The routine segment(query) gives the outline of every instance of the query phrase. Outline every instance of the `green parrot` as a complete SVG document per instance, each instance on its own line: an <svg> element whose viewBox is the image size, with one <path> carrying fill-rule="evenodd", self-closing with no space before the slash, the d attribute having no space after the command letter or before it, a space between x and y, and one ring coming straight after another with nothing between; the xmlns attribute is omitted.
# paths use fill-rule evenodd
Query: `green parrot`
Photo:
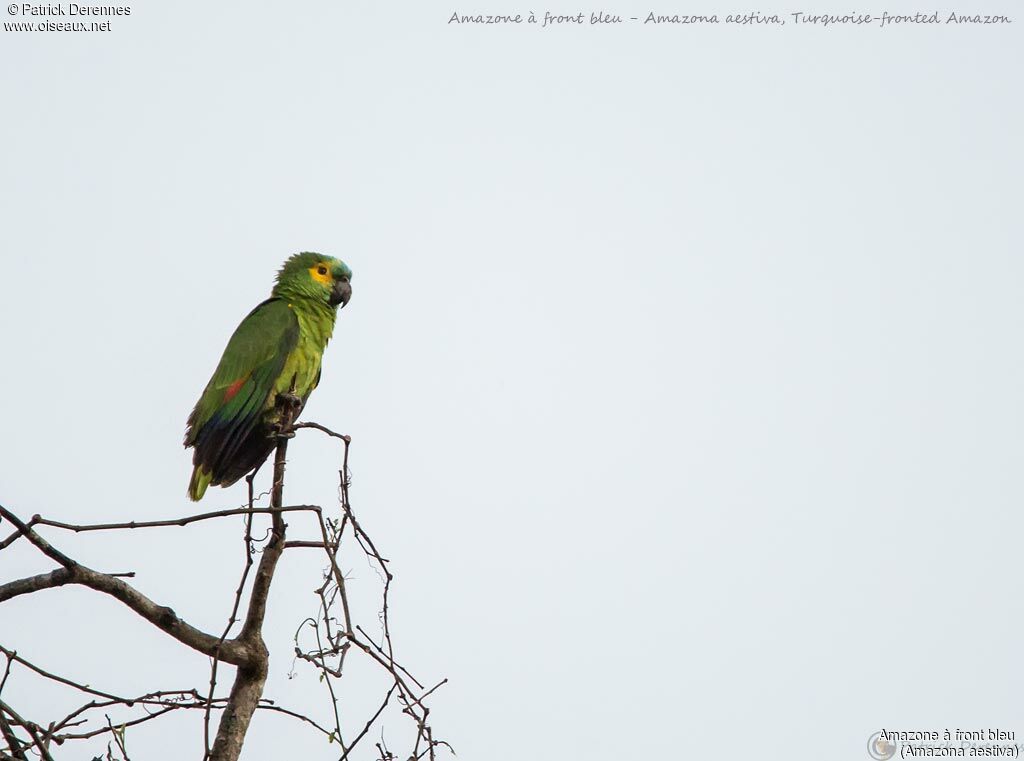
<svg viewBox="0 0 1024 761"><path fill-rule="evenodd" d="M209 485L230 486L263 463L276 446L274 431L280 415L276 400L279 394L292 394L299 399L299 412L320 379L322 354L333 332L338 306L343 307L351 300L351 270L343 261L316 253L305 252L292 255L280 269L270 298L251 311L233 333L213 375L188 419L184 446L194 448L193 470L187 493L194 502L201 499Z"/></svg>

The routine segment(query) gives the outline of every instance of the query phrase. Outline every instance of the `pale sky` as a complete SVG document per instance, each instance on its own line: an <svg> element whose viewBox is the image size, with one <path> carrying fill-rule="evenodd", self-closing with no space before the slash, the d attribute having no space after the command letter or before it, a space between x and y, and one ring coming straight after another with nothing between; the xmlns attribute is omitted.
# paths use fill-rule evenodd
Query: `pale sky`
<svg viewBox="0 0 1024 761"><path fill-rule="evenodd" d="M18 513L78 522L176 517L198 509L185 498L191 456L180 447L185 421L237 323L268 294L278 265L296 250L322 250L352 266L354 297L341 316L305 417L352 435L353 506L396 573L390 610L398 655L424 681L450 680L433 698L433 729L467 761L675 759L867 759L866 740L875 730L998 727L1024 734L1020 716L1024 419L1021 26L860 28L642 27L559 29L448 26L451 12L543 11L542 6L452 6L434 2L146 3L102 33L0 33L2 180L0 184L0 325L4 325L0 502ZM207 663L112 600L64 587L0 605L0 643L53 670L118 693L207 684ZM240 525L232 521L150 534L46 535L83 562L106 571L134 570L139 589L207 631L221 630L241 566ZM309 669L289 680L294 627L315 609L319 556L286 554L271 597L269 698L326 717L323 689ZM336 506L338 447L310 433L293 442L286 500ZM289 719L257 714L243 759L336 759L337 747ZM134 761L201 758L199 717L180 715L128 734ZM22 672L3 696L40 720L63 702ZM341 695L358 730L381 685L357 668ZM0 582L53 567L21 547L0 553ZM375 590L376 576L357 554L343 559L357 589ZM243 484L209 492L200 509L238 506ZM621 3L622 15L715 10ZM860 10L825 2L779 12ZM1017 6L999 0L977 12L1016 14ZM58 761L92 757L74 747L56 752ZM404 724L391 719L385 727L399 746Z"/></svg>

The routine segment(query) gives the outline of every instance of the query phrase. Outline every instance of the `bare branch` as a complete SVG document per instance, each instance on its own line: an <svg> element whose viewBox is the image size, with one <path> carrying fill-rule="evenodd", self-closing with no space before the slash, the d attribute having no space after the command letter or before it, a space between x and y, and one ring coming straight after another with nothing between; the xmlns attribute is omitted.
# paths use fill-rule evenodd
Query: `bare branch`
<svg viewBox="0 0 1024 761"><path fill-rule="evenodd" d="M0 585L0 602L25 594L29 594L46 589L65 585L73 581L73 573L66 568L61 568L50 572L21 579Z"/></svg>
<svg viewBox="0 0 1024 761"><path fill-rule="evenodd" d="M52 755L49 752L47 745L42 739L39 734L40 727L34 723L24 719L6 703L0 699L0 715L6 713L12 723L23 728L31 735L36 752L38 752L43 761L53 761Z"/></svg>
<svg viewBox="0 0 1024 761"><path fill-rule="evenodd" d="M291 423L300 402L289 394L278 397L281 413L271 489L269 508L254 507L253 476L248 475L248 506L162 520L73 524L35 516L26 523L0 505L0 518L6 519L17 529L0 542L0 551L23 538L60 566L52 571L0 584L0 601L72 583L112 596L154 625L211 659L209 685L205 695L195 690L159 691L133 698L102 691L43 669L1 645L7 663L0 681L0 693L10 677L12 664L24 667L33 674L89 695L93 699L45 727L23 719L6 703L0 701L0 734L11 755L0 752L0 761L50 761L49 745L108 736L106 759L128 761L124 730L148 723L179 709L203 711L204 761L236 761L256 710L272 711L299 720L341 745L341 761L349 759L353 750L389 711L407 715L416 726L413 748L402 756L410 761L435 757L436 748L451 746L433 736L426 699L448 681L444 679L428 689L396 660L390 627L389 592L394 577L385 558L355 516L349 501L350 477L348 463L351 438L313 422ZM228 618L219 638L195 628L118 577L134 575L97 572L65 554L38 533L41 526L74 533L176 527L232 516L245 516L244 565ZM309 716L278 706L263 696L270 661L262 633L275 571L285 548L322 550L326 564L317 594L318 612L301 623L296 633L295 662L307 662L315 668L328 693L334 728L329 730ZM287 445L297 429L312 428L344 443L339 486L340 513L334 518L315 505L283 505ZM365 722L351 744L344 743L338 686L349 651L365 655L388 675L391 683L373 715ZM379 637L371 637L353 617L340 559L342 547L358 549L380 578ZM319 537L286 540L286 512L313 512ZM215 697L220 661L237 666L229 696ZM272 522L264 538L253 538L253 518L269 514ZM111 713L102 727L95 724L98 711L136 707L145 715ZM228 638L239 619L243 596L250 580L252 585L239 634L233 639ZM385 743L383 728L375 747L384 761L398 759ZM222 711L215 739L209 742L212 711ZM315 639L305 651L299 642L311 632Z"/></svg>
<svg viewBox="0 0 1024 761"><path fill-rule="evenodd" d="M362 738L366 735L369 730L386 708L389 703L397 685L393 684L387 693L381 705L374 715L368 720L361 731L342 755L341 761L346 761L349 755Z"/></svg>
<svg viewBox="0 0 1024 761"><path fill-rule="evenodd" d="M0 711L0 733L3 737L15 759L19 761L29 761L23 749L29 743L24 743L18 739L13 730L3 711Z"/></svg>
<svg viewBox="0 0 1024 761"><path fill-rule="evenodd" d="M320 513L321 507L314 505L293 505L289 506L261 508L238 508L221 510L179 518L149 521L135 521L116 523L82 524L73 524L47 519L37 515L29 525L43 525L59 529L72 531L77 533L81 532L172 527L179 527L207 520L241 515L269 514L302 511Z"/></svg>
<svg viewBox="0 0 1024 761"><path fill-rule="evenodd" d="M136 701L91 688L87 685L81 684L70 679L50 672L36 665L14 651L0 645L0 652L8 658L8 670L11 663L18 663L45 678L74 688L87 694L123 703L130 706ZM173 691L173 693L160 693L163 694L180 694L192 691Z"/></svg>
<svg viewBox="0 0 1024 761"><path fill-rule="evenodd" d="M206 655L218 652L223 660L238 665L253 663L256 652L245 642L232 641L221 643L219 639L194 627L183 620L169 607L159 605L119 578L95 571L73 560L56 549L12 513L0 505L0 514L15 524L28 540L48 556L65 567L51 573L20 580L0 587L0 602L17 595L65 584L83 585L119 600L141 616L182 643Z"/></svg>
<svg viewBox="0 0 1024 761"><path fill-rule="evenodd" d="M332 437L340 439L347 444L350 443L351 439L348 435L340 434L320 424L313 422L301 422L293 425L293 430L306 428L318 430Z"/></svg>
<svg viewBox="0 0 1024 761"><path fill-rule="evenodd" d="M302 402L290 394L281 394L277 401L279 413L278 441L275 454L271 497L272 519L272 535L264 550L255 574L246 617L237 639L259 654L255 660L238 668L209 758L213 761L237 761L253 714L259 704L268 672L269 655L262 637L262 626L265 618L270 589L278 562L284 550L286 526L282 512L285 468L288 439L294 435L292 425Z"/></svg>
<svg viewBox="0 0 1024 761"><path fill-rule="evenodd" d="M245 562L240 581L235 594L233 605L227 624L221 636L221 643L225 640L236 622L241 600L253 562L253 540L252 533L253 515L250 511L246 518L246 525L244 539ZM212 659L208 701L204 716L204 760L209 758L210 752L210 724L212 700L216 685L219 660L218 653ZM248 508L252 511L254 500L254 480L259 467L246 477L248 498Z"/></svg>
<svg viewBox="0 0 1024 761"><path fill-rule="evenodd" d="M72 569L79 564L53 547L32 529L30 525L26 524L0 504L0 516L5 518L16 526L20 534L24 536L44 554L66 568Z"/></svg>

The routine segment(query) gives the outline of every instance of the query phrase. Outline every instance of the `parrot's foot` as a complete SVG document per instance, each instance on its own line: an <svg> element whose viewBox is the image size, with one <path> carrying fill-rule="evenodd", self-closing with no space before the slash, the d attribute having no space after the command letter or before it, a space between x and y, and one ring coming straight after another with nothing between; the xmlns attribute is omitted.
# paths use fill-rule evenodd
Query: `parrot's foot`
<svg viewBox="0 0 1024 761"><path fill-rule="evenodd" d="M270 435L277 440L289 439L295 436L292 426L302 406L302 399L289 391L277 394L276 405L279 418L279 422L273 424Z"/></svg>
<svg viewBox="0 0 1024 761"><path fill-rule="evenodd" d="M298 408L301 404L301 399L297 396L291 393L280 393L277 397L278 404L281 406L286 407Z"/></svg>

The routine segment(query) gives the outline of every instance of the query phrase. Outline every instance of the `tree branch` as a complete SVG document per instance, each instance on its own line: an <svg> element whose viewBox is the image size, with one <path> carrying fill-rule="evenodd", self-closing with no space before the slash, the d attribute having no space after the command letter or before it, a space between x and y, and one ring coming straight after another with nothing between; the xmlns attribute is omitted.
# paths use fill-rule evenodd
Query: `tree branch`
<svg viewBox="0 0 1024 761"><path fill-rule="evenodd" d="M278 562L284 550L286 527L282 511L284 480L288 439L293 436L293 422L302 402L290 394L281 394L277 401L280 416L278 426L278 441L275 454L271 497L272 527L271 537L263 552L255 574L246 617L236 641L244 644L257 655L253 661L239 667L209 756L210 761L237 761L252 717L259 704L268 673L269 654L262 636L262 628L266 613L270 589Z"/></svg>
<svg viewBox="0 0 1024 761"><path fill-rule="evenodd" d="M22 595L67 584L72 581L72 573L66 568L61 568L50 572L6 583L0 586L0 602Z"/></svg>
<svg viewBox="0 0 1024 761"><path fill-rule="evenodd" d="M26 730L33 737L33 744L38 752L43 761L53 761L52 755L50 754L46 743L40 738L38 726L31 722L24 719L7 704L0 699L0 715L6 713L14 723ZM12 746L12 752L17 749Z"/></svg>
<svg viewBox="0 0 1024 761"><path fill-rule="evenodd" d="M16 526L31 543L64 567L50 573L15 581L0 587L0 602L20 594L66 584L76 584L88 587L117 599L142 617L182 643L206 655L212 655L217 651L222 660L237 665L247 665L256 661L258 654L248 643L232 640L221 643L220 639L200 630L184 621L169 607L159 605L119 578L95 571L73 560L59 551L11 512L0 506L0 514Z"/></svg>
<svg viewBox="0 0 1024 761"><path fill-rule="evenodd" d="M23 744L14 733L12 728L3 711L0 711L0 733L3 737L15 759L19 761L29 761L23 749Z"/></svg>
<svg viewBox="0 0 1024 761"><path fill-rule="evenodd" d="M124 697L101 691L34 666L12 650L0 646L8 661L0 679L1 693L14 663L26 667L36 675L94 696L64 718L41 725L24 719L0 701L0 739L9 752L0 751L0 761L48 760L50 745L113 734L117 749L108 744L106 757L112 761L119 748L125 761L124 728L140 726L179 708L203 710L204 761L237 761L256 710L265 709L299 719L340 744L341 761L345 761L385 713L400 711L415 722L414 746L405 759L435 759L435 749L449 744L433 738L426 701L447 679L427 689L395 657L389 621L389 592L393 578L388 562L356 519L349 502L349 438L316 423L294 423L299 400L285 393L276 400L281 410L271 489L258 497L270 496L270 507L255 508L251 473L248 506L162 520L74 524L34 516L26 523L0 505L0 520L7 519L16 530L0 541L0 551L22 538L60 566L52 571L0 584L0 602L46 589L75 584L112 596L146 620L189 647L211 657L209 689L202 695L196 690L154 692L138 697ZM245 563L228 620L219 638L202 631L181 620L171 608L159 605L118 577L131 575L98 572L64 554L39 533L39 525L75 533L184 526L230 516L246 516ZM301 624L295 635L295 659L313 664L328 692L335 726L330 731L309 716L276 706L263 696L270 658L263 636L271 585L282 554L291 547L323 550L327 566L317 593L319 611ZM314 505L283 505L287 442L301 428L315 429L344 443L339 485L340 513L336 518ZM363 654L390 676L391 685L375 711L349 745L345 742L336 686L349 652ZM349 526L355 543L378 574L383 588L377 613L382 632L373 638L352 618L340 552ZM319 537L286 540L285 512L315 512ZM215 697L220 661L237 666L229 696ZM254 515L269 514L272 524L263 539L254 540L252 530ZM124 716L108 715L106 725L96 729L96 714L106 709L133 709L145 710ZM211 712L222 711L215 739L210 743ZM382 759L397 759L387 748L382 733L376 746ZM316 640L304 651L299 642L311 628ZM243 617L238 614L249 580L251 587ZM245 618L237 637L227 639L240 618Z"/></svg>
<svg viewBox="0 0 1024 761"><path fill-rule="evenodd" d="M48 519L35 515L29 525L42 525L75 532L81 532L185 526L196 522L230 516L280 513L302 511L321 513L321 507L314 505L291 505L279 507L257 508L251 507L220 510L178 518L152 521L134 521L118 523L83 524L72 524ZM22 532L14 532L20 536Z"/></svg>

